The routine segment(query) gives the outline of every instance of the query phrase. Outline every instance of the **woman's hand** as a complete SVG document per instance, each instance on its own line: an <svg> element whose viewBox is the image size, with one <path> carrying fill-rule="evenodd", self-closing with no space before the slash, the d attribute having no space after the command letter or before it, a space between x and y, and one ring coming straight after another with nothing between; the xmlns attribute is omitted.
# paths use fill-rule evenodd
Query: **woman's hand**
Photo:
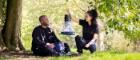
<svg viewBox="0 0 140 60"><path fill-rule="evenodd" d="M73 12L69 9L68 9L66 14L67 14L71 16L71 20L77 23L79 23L79 18L76 17L78 16L74 16Z"/></svg>
<svg viewBox="0 0 140 60"><path fill-rule="evenodd" d="M94 34L94 38L87 44L84 46L87 48L92 44L96 43L96 41L98 38L98 34Z"/></svg>

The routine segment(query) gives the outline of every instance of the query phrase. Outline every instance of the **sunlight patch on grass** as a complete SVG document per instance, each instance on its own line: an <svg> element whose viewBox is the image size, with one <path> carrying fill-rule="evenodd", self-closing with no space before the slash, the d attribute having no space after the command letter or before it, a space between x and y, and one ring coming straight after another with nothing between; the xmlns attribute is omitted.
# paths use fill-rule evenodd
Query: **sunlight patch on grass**
<svg viewBox="0 0 140 60"><path fill-rule="evenodd" d="M140 60L140 53L119 53L105 52L97 52L93 54L88 53L84 53L82 56L74 57L51 57L48 59L53 60Z"/></svg>

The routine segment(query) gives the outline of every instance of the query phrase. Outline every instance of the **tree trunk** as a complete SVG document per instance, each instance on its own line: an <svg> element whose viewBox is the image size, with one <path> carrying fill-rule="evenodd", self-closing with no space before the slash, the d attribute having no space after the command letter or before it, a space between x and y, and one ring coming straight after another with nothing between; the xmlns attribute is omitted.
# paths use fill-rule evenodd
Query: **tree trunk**
<svg viewBox="0 0 140 60"><path fill-rule="evenodd" d="M7 10L6 19L3 30L3 36L4 42L8 50L17 50L18 47L21 51L22 50L24 49L21 43L20 37L21 37L20 33L21 35L20 29L21 31L20 27L21 29L21 19L22 5L22 0L7 0Z"/></svg>

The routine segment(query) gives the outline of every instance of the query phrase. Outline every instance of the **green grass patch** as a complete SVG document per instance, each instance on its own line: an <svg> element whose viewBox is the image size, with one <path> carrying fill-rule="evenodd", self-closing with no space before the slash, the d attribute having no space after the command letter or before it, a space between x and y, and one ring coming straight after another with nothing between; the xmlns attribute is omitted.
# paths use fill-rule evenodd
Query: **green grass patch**
<svg viewBox="0 0 140 60"><path fill-rule="evenodd" d="M105 52L97 52L93 54L88 53L84 53L82 56L74 57L65 57L67 56L63 57L49 57L50 60L140 60L140 53L119 53Z"/></svg>
<svg viewBox="0 0 140 60"><path fill-rule="evenodd" d="M34 60L140 60L140 53L133 53L119 52L105 51L107 52L96 52L92 54L91 55L88 51L84 51L84 54L80 56L71 57L67 56L53 57L46 57L48 56L44 57L36 56L32 56L24 57L24 55L15 56L13 55L7 56L9 55L0 56L0 60L21 60L19 59L26 60L31 60L29 59Z"/></svg>

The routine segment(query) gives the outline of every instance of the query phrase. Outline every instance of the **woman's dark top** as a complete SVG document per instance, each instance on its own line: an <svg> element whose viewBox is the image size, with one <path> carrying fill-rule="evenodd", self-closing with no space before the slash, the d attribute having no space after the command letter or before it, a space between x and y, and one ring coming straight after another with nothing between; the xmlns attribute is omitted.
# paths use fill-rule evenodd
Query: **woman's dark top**
<svg viewBox="0 0 140 60"><path fill-rule="evenodd" d="M91 25L87 24L89 23L85 21L87 20L83 20L81 19L80 18L79 23L82 27L82 31L83 37L87 42L89 42L94 38L94 34L97 33L98 33L98 26Z"/></svg>

